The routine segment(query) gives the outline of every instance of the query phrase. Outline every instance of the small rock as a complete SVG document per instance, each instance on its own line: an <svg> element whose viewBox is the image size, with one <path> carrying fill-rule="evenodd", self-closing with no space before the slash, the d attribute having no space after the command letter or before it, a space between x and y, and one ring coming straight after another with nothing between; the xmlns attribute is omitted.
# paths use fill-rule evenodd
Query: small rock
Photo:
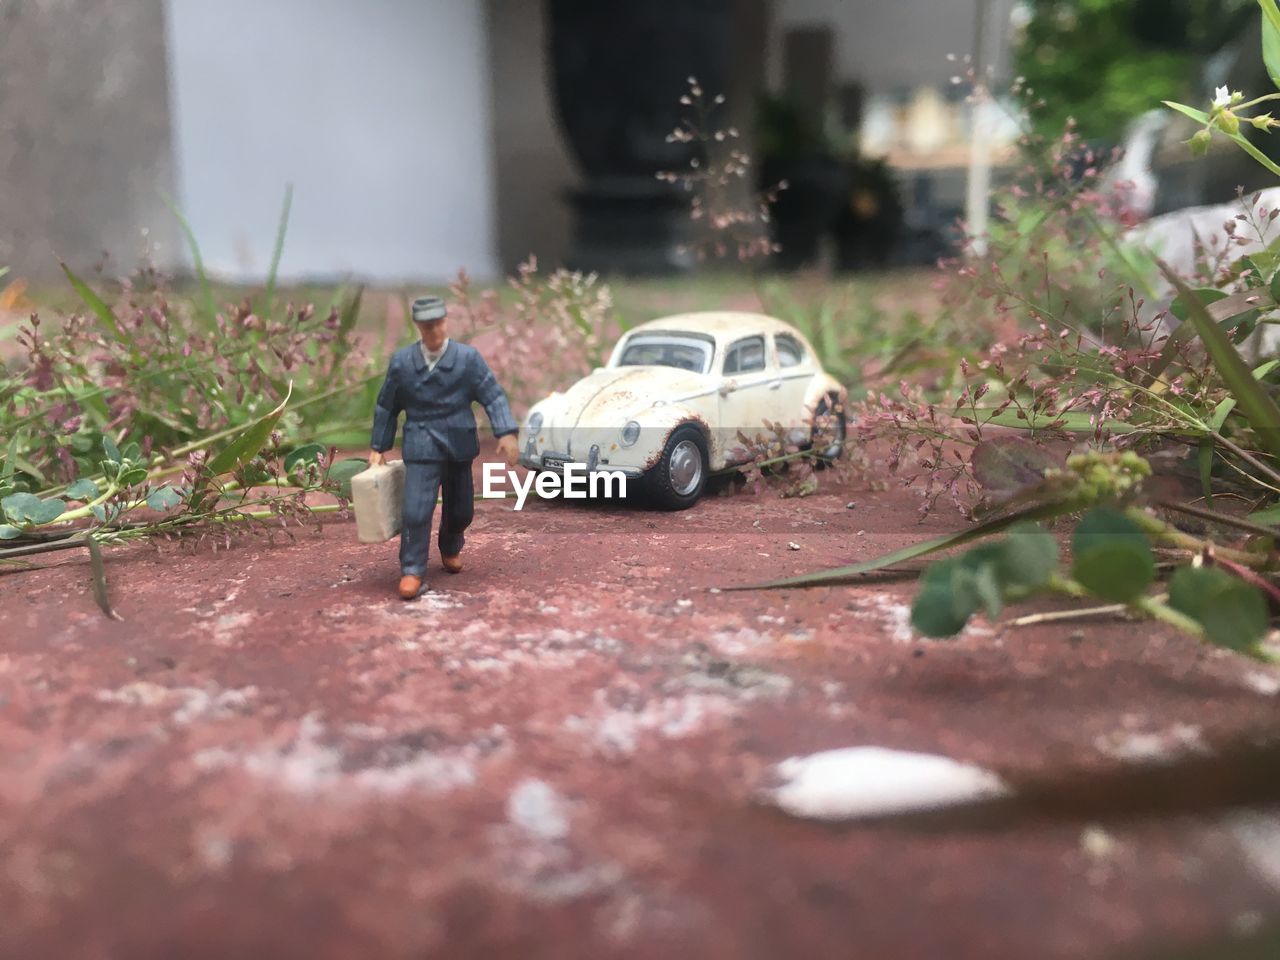
<svg viewBox="0 0 1280 960"><path fill-rule="evenodd" d="M851 510L855 509L857 505L855 501L849 501L846 505L845 509Z"/></svg>
<svg viewBox="0 0 1280 960"><path fill-rule="evenodd" d="M789 541L787 545L789 550L796 551L801 550L801 545L793 541Z"/></svg>

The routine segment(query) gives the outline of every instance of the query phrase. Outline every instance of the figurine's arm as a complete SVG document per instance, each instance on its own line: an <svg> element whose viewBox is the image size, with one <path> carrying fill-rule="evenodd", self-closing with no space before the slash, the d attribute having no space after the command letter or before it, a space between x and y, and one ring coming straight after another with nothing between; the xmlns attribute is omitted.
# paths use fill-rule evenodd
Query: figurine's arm
<svg viewBox="0 0 1280 960"><path fill-rule="evenodd" d="M512 415L506 395L501 386L483 358L478 354L473 354L474 371L474 397L484 407L495 437L518 434L519 428Z"/></svg>
<svg viewBox="0 0 1280 960"><path fill-rule="evenodd" d="M401 409L398 396L398 380L395 362L393 357L375 404L371 442L371 453L370 462L383 462L382 454L394 446L398 419Z"/></svg>
<svg viewBox="0 0 1280 960"><path fill-rule="evenodd" d="M474 397L484 407L495 436L498 440L498 448L510 467L514 467L518 461L518 452L516 438L519 428L511 412L505 392L482 357L477 352L473 357L473 371Z"/></svg>

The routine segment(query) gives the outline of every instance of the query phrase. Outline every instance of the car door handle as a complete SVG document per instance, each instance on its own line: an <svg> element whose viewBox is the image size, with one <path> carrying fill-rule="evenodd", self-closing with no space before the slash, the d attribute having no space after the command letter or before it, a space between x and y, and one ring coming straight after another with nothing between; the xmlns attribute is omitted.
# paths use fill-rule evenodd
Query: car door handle
<svg viewBox="0 0 1280 960"><path fill-rule="evenodd" d="M782 385L781 379L773 381L769 383L769 390L775 390L779 389Z"/></svg>

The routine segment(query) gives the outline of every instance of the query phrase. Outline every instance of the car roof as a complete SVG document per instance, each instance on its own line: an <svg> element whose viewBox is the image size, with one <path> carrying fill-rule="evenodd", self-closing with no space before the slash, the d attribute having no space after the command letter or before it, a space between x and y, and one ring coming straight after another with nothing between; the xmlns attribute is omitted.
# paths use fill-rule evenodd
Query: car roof
<svg viewBox="0 0 1280 960"><path fill-rule="evenodd" d="M758 333L784 333L800 336L793 326L779 319L758 313L731 311L702 311L670 315L641 324L631 330L630 334L651 331L696 333L710 336L721 342Z"/></svg>

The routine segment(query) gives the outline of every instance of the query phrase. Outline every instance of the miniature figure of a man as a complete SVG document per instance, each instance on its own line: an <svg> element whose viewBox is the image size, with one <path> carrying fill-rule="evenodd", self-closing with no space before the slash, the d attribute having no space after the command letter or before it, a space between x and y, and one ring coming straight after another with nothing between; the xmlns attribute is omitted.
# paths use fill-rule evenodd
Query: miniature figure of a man
<svg viewBox="0 0 1280 960"><path fill-rule="evenodd" d="M472 402L483 405L507 465L514 467L518 458L516 435L518 431L504 391L479 353L472 347L448 339L445 304L439 297L420 297L412 303L412 316L421 340L394 352L375 406L369 465L385 464L384 453L394 446L399 413L406 413L402 449L406 468L399 554L402 575L398 590L403 599L414 599L424 587L432 520L438 493L443 503L438 542L443 569L451 573L461 573L465 529L472 523L474 508L472 461L480 452Z"/></svg>

